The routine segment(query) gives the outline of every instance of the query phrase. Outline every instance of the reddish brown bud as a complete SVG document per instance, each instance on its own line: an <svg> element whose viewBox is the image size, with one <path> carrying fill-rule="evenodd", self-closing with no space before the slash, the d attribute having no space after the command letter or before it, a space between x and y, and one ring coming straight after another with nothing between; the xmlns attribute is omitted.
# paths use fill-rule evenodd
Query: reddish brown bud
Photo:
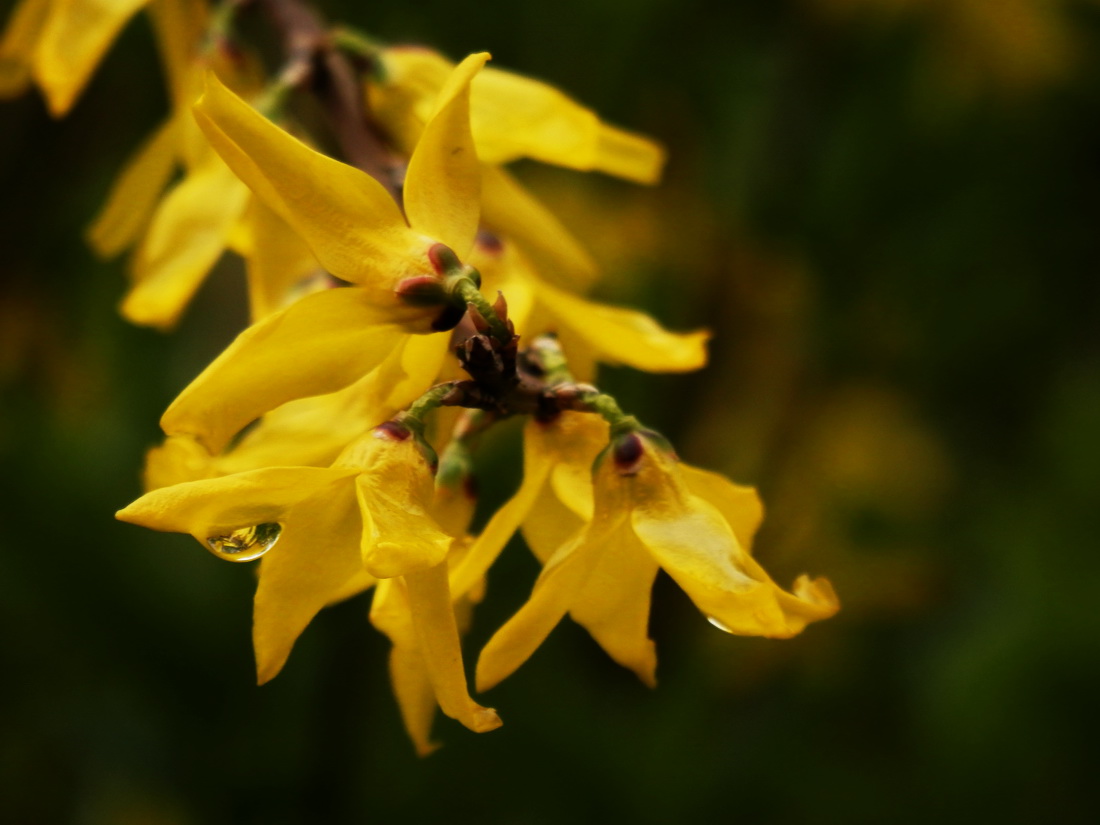
<svg viewBox="0 0 1100 825"><path fill-rule="evenodd" d="M445 286L441 280L432 276L417 276L404 279L398 283L395 292L405 302L413 306L434 306L446 303L448 298L448 294Z"/></svg>
<svg viewBox="0 0 1100 825"><path fill-rule="evenodd" d="M399 442L407 440L412 434L410 430L402 424L393 420L389 420L375 427L374 431L374 436L379 439Z"/></svg>
<svg viewBox="0 0 1100 825"><path fill-rule="evenodd" d="M615 439L612 452L617 472L621 475L629 476L634 475L639 471L644 454L644 447L641 437L635 433L630 433Z"/></svg>
<svg viewBox="0 0 1100 825"><path fill-rule="evenodd" d="M427 254L434 271L440 276L455 274L462 268L462 264L453 250L444 244L435 242L428 250Z"/></svg>

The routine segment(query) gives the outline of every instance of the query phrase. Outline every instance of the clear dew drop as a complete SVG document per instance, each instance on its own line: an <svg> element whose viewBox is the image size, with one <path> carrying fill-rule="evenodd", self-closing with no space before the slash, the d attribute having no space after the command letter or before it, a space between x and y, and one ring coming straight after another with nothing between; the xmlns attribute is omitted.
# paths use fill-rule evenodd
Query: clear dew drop
<svg viewBox="0 0 1100 825"><path fill-rule="evenodd" d="M726 633L733 634L734 631L729 627L718 619L708 615L706 618L711 625Z"/></svg>
<svg viewBox="0 0 1100 825"><path fill-rule="evenodd" d="M233 562L248 562L259 558L268 552L276 543L282 531L282 526L277 523L264 523L252 527L242 528L225 535L212 536L206 539L207 546L216 557Z"/></svg>

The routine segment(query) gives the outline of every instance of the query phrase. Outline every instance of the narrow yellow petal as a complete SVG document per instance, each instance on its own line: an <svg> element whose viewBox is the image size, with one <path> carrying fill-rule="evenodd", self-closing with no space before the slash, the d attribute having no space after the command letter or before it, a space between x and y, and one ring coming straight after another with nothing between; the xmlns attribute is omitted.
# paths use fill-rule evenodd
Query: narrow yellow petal
<svg viewBox="0 0 1100 825"><path fill-rule="evenodd" d="M536 505L530 508L522 524L522 530L525 541L540 563L545 564L561 546L565 544L584 525L584 521L571 509L565 505L557 495L549 494L545 493L539 497Z"/></svg>
<svg viewBox="0 0 1100 825"><path fill-rule="evenodd" d="M375 475L364 473L356 478L356 487L363 523L361 550L364 567L377 578L388 578L436 567L444 560L451 546L451 538L439 528L420 499L410 487L419 486L415 480L411 482L390 473Z"/></svg>
<svg viewBox="0 0 1100 825"><path fill-rule="evenodd" d="M547 561L528 600L513 617L498 630L482 650L476 667L476 683L478 692L488 690L510 675L530 657L572 606L615 531L626 529L625 514L620 513L615 518L598 520L588 524Z"/></svg>
<svg viewBox="0 0 1100 825"><path fill-rule="evenodd" d="M188 436L167 437L162 444L152 448L147 452L143 474L143 487L147 492L185 482L200 480L223 474L215 471L215 458L200 444L194 439ZM279 466L274 463L265 466ZM259 467L250 467L246 469L256 469ZM281 466L293 466L288 463Z"/></svg>
<svg viewBox="0 0 1100 825"><path fill-rule="evenodd" d="M345 481L354 472L349 469L315 468L266 468L245 473L187 482L157 489L147 493L116 514L119 520L162 531L189 533L205 545L206 538L227 533L240 528L273 522L281 522L290 508L321 491L332 490L341 483L350 490L352 485Z"/></svg>
<svg viewBox="0 0 1100 825"><path fill-rule="evenodd" d="M488 52L469 56L454 69L439 94L434 115L427 124L409 162L403 193L405 210L412 228L450 247L461 259L465 259L472 248L479 218L481 176L469 122L469 91L471 81L489 58Z"/></svg>
<svg viewBox="0 0 1100 825"><path fill-rule="evenodd" d="M345 478L319 491L313 496L287 511L283 518L283 529L277 542L260 562L260 578L254 602L253 635L258 681L261 685L277 675L289 655L295 640L320 610L347 594L350 583L358 584L361 571L357 542L359 522L351 487Z"/></svg>
<svg viewBox="0 0 1100 825"><path fill-rule="evenodd" d="M401 328L380 320L380 312L361 289L350 287L315 293L249 327L174 400L160 421L167 435L194 434L213 454L221 451L236 433L257 417L287 401L335 391L368 374L402 339Z"/></svg>
<svg viewBox="0 0 1100 825"><path fill-rule="evenodd" d="M502 164L524 157L582 171L601 171L641 183L655 183L659 178L665 155L664 150L652 140L601 123L595 113L548 84L507 71L488 69L474 82L471 115L477 147L487 163Z"/></svg>
<svg viewBox="0 0 1100 825"><path fill-rule="evenodd" d="M656 651L648 633L651 591L659 567L630 529L623 529L609 536L594 568L573 602L570 612L572 618L586 628L601 647L619 664L635 672L641 681L649 687L655 687Z"/></svg>
<svg viewBox="0 0 1100 825"><path fill-rule="evenodd" d="M426 756L438 748L439 744L431 739L431 729L438 705L425 659L421 651L408 600L407 588L403 578L380 580L371 604L370 617L371 623L391 640L392 648L389 659L390 679L406 730L419 756Z"/></svg>
<svg viewBox="0 0 1100 825"><path fill-rule="evenodd" d="M582 289L590 285L598 274L596 264L589 254L552 213L520 185L509 173L498 167L483 164L481 213L483 221L488 227L515 242L532 260L540 273L555 283L576 289Z"/></svg>
<svg viewBox="0 0 1100 825"><path fill-rule="evenodd" d="M194 107L195 117L213 147L240 178L267 205L294 228L326 269L343 279L370 289L377 304L398 306L392 289L401 278L434 273L427 255L428 241L408 228L399 209L382 185L364 172L316 152L262 116L223 85L211 72L207 74L205 94Z"/></svg>
<svg viewBox="0 0 1100 825"><path fill-rule="evenodd" d="M707 356L705 344L710 337L709 331L699 331L680 334L667 331L648 315L638 311L601 304L570 294L546 284L541 284L537 295L562 326L567 326L590 347L601 362L612 364L622 364L650 372L682 372L698 369L705 365Z"/></svg>
<svg viewBox="0 0 1100 825"><path fill-rule="evenodd" d="M402 438L378 427L348 445L334 463L335 467L353 467L359 470L356 487L363 523L361 549L365 568L379 578L388 578L437 566L451 549L452 539L439 526L431 515L435 494L433 471L414 438L408 435Z"/></svg>
<svg viewBox="0 0 1100 825"><path fill-rule="evenodd" d="M111 258L123 251L135 241L150 220L159 199L175 167L177 160L176 144L178 139L177 120L169 119L160 126L127 161L112 187L105 204L87 230L87 240L97 254L104 258Z"/></svg>
<svg viewBox="0 0 1100 825"><path fill-rule="evenodd" d="M29 87L32 57L48 15L53 0L21 0L13 11L0 43L0 98L11 98L21 94Z"/></svg>
<svg viewBox="0 0 1100 825"><path fill-rule="evenodd" d="M437 700L443 712L475 732L487 732L500 726L501 722L494 710L480 706L469 697L463 665L457 625L448 583L447 566L445 562L431 569L405 576L411 613Z"/></svg>
<svg viewBox="0 0 1100 825"><path fill-rule="evenodd" d="M134 282L121 307L122 313L131 322L165 329L174 325L203 280L225 250L231 232L240 219L249 198L248 190L219 159L212 157L209 163L189 174L164 198L157 210L132 262Z"/></svg>
<svg viewBox="0 0 1100 825"><path fill-rule="evenodd" d="M751 552L754 537L764 517L763 504L755 488L736 484L718 473L681 463L680 472L689 490L715 507L730 525L740 545L747 551Z"/></svg>
<svg viewBox="0 0 1100 825"><path fill-rule="evenodd" d="M291 227L272 210L256 198L252 198L244 217L251 246L245 256L251 318L255 322L288 305L295 297L295 288L306 277L321 267L308 248Z"/></svg>
<svg viewBox="0 0 1100 825"><path fill-rule="evenodd" d="M457 596L464 595L477 586L512 536L525 520L541 494L555 459L555 454L545 449L544 443L532 434L532 428L543 426L533 421L526 426L524 445L524 476L519 490L495 513L471 547L467 554L451 573L451 590Z"/></svg>
<svg viewBox="0 0 1100 825"><path fill-rule="evenodd" d="M118 33L134 13L149 0L54 0L34 54L33 75L45 94L50 111L55 116L61 116L68 111Z"/></svg>
<svg viewBox="0 0 1100 825"><path fill-rule="evenodd" d="M480 73L472 82L470 116L475 145L483 161L497 166L525 157L583 171L601 171L641 183L652 183L659 179L665 156L663 148L651 139L601 123L596 114L545 82L491 67ZM402 146L409 147L430 115L430 101L445 79L451 63L436 52L420 48L394 47L381 52L385 80L368 88L370 106Z"/></svg>
<svg viewBox="0 0 1100 825"><path fill-rule="evenodd" d="M592 169L642 184L652 185L659 182L667 155L663 147L658 143L644 136L601 123Z"/></svg>
<svg viewBox="0 0 1100 825"><path fill-rule="evenodd" d="M700 610L717 626L729 633L787 639L801 632L808 623L833 615L838 608L823 587L810 593L811 598L804 599L782 591L740 546L729 525L718 510L702 499L688 494L680 501L653 499L633 508L632 521L635 532L656 560L685 591Z"/></svg>
<svg viewBox="0 0 1100 825"><path fill-rule="evenodd" d="M390 419L398 410L381 404L377 399L383 395L374 385L383 380L386 368L383 364L346 388L333 393L290 401L265 414L256 427L249 429L229 451L218 457L217 466L221 473L238 472L265 466L329 466L335 462L343 450L381 421ZM392 354L385 359L387 363L394 358ZM399 334L398 339L412 337Z"/></svg>
<svg viewBox="0 0 1100 825"><path fill-rule="evenodd" d="M147 6L172 99L174 109L187 112L201 90L201 85L196 83L196 64L210 18L209 8L205 0L151 0Z"/></svg>

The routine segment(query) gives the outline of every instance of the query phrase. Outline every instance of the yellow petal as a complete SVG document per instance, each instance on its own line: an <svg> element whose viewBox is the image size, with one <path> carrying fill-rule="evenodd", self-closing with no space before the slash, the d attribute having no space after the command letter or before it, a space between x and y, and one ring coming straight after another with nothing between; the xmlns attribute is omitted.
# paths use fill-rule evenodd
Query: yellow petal
<svg viewBox="0 0 1100 825"><path fill-rule="evenodd" d="M718 627L732 634L785 638L797 635L810 622L832 616L839 606L828 598L827 584L806 594L808 599L783 592L740 546L729 525L718 510L700 498L686 494L680 501L652 499L633 509L632 521L635 532L656 560L685 591L700 610Z"/></svg>
<svg viewBox="0 0 1100 825"><path fill-rule="evenodd" d="M522 523L522 530L525 542L542 565L584 525L584 521L572 510L563 504L558 496L545 491L539 497L535 506L531 507Z"/></svg>
<svg viewBox="0 0 1100 825"><path fill-rule="evenodd" d="M373 478L365 474L357 477L356 485L363 522L361 550L364 565L371 574L379 578L388 578L423 570L439 565L446 557L451 545L451 538L440 529L421 502L406 492L399 483L393 487L384 486L384 482L394 482L393 477Z"/></svg>
<svg viewBox="0 0 1100 825"><path fill-rule="evenodd" d="M218 158L211 158L210 162L188 175L161 202L132 263L135 283L122 304L122 314L133 323L164 328L173 326L201 283L225 250L229 236L244 211L249 195L248 190Z"/></svg>
<svg viewBox="0 0 1100 825"><path fill-rule="evenodd" d="M406 337L404 347L395 354L395 371L379 377L376 388L377 403L381 407L395 412L406 408L437 382L450 353L450 335L411 335Z"/></svg>
<svg viewBox="0 0 1100 825"><path fill-rule="evenodd" d="M10 98L22 94L29 85L32 56L46 21L53 0L21 0L13 11L0 43L0 98Z"/></svg>
<svg viewBox="0 0 1100 825"><path fill-rule="evenodd" d="M659 182L667 154L663 147L658 143L644 136L601 123L592 168L597 171L639 183L652 185Z"/></svg>
<svg viewBox="0 0 1100 825"><path fill-rule="evenodd" d="M365 568L378 578L388 578L436 566L445 559L453 541L430 516L435 494L433 472L411 436L401 440L375 429L349 445L332 466L359 468L356 487L363 523L361 549Z"/></svg>
<svg viewBox="0 0 1100 825"><path fill-rule="evenodd" d="M150 491L116 514L117 519L156 530L189 533L205 546L207 538L263 523L282 522L290 508L322 491L332 492L342 484L350 490L350 484L344 481L354 472L350 469L312 468L267 468L244 473L183 483Z"/></svg>
<svg viewBox="0 0 1100 825"><path fill-rule="evenodd" d="M715 507L728 522L741 547L750 553L755 534L764 518L763 503L754 487L735 484L720 474L681 463L679 469L684 481L690 491Z"/></svg>
<svg viewBox="0 0 1100 825"><path fill-rule="evenodd" d="M476 671L476 682L478 693L490 689L512 673L529 658L571 607L615 532L626 528L624 512L603 518L588 524L550 558L544 567L527 602L494 634L480 654Z"/></svg>
<svg viewBox="0 0 1100 825"><path fill-rule="evenodd" d="M480 170L469 125L469 83L489 58L488 52L471 55L455 68L441 90L434 115L426 126L409 162L403 193L405 210L413 229L450 247L462 260L472 248L478 222L480 197Z"/></svg>
<svg viewBox="0 0 1100 825"><path fill-rule="evenodd" d="M162 444L149 450L146 455L143 477L143 486L146 491L150 491L184 482L204 479L223 474L215 471L215 459L200 443L188 436L168 437Z"/></svg>
<svg viewBox="0 0 1100 825"><path fill-rule="evenodd" d="M339 277L370 290L376 303L394 308L401 307L392 291L401 278L435 273L426 255L430 242L408 228L399 209L382 185L364 172L315 152L258 113L224 86L211 72L207 74L205 94L194 107L196 119L214 148L242 181L267 205L295 229L325 268Z"/></svg>
<svg viewBox="0 0 1100 825"><path fill-rule="evenodd" d="M490 229L515 242L532 260L540 273L554 282L568 287L582 289L590 285L598 275L596 265L589 254L552 213L523 188L509 173L498 167L483 165L481 213L483 221Z"/></svg>
<svg viewBox="0 0 1100 825"><path fill-rule="evenodd" d="M361 289L350 287L315 293L249 327L174 400L160 421L167 435L193 434L213 453L220 452L236 433L255 418L287 401L335 391L356 381L374 369L402 339L399 327L382 322L379 311Z"/></svg>
<svg viewBox="0 0 1100 825"><path fill-rule="evenodd" d="M201 90L201 85L196 82L196 65L210 19L209 8L204 0L152 0L147 7L157 40L158 52L164 66L167 82L172 95L173 109L187 112Z"/></svg>
<svg viewBox="0 0 1100 825"><path fill-rule="evenodd" d="M575 515L584 520L593 519L594 495L592 476L593 463L609 442L609 424L596 414L573 412L565 412L551 423L535 431L544 442L543 449L554 452L556 458L550 480L555 494Z"/></svg>
<svg viewBox="0 0 1100 825"><path fill-rule="evenodd" d="M145 228L174 169L177 161L176 146L178 138L176 120L170 119L162 124L139 148L127 162L113 185L106 202L87 231L87 240L97 254L105 258L113 257L131 245Z"/></svg>
<svg viewBox="0 0 1100 825"><path fill-rule="evenodd" d="M55 116L61 116L68 111L120 30L134 13L149 0L53 0L48 19L42 31L34 57L33 75L45 94L50 111Z"/></svg>
<svg viewBox="0 0 1100 825"><path fill-rule="evenodd" d="M265 466L330 466L342 451L381 421L388 420L400 410L385 404L385 393L377 384L388 384L390 372L387 366L400 352L402 345L398 343L397 350L385 359L384 363L356 382L337 392L291 401L265 414L257 426L250 428L232 448L218 458L217 465L221 473L238 472ZM398 335L399 340L413 337Z"/></svg>
<svg viewBox="0 0 1100 825"><path fill-rule="evenodd" d="M319 269L319 264L302 240L277 214L257 199L252 198L245 216L250 243L246 261L250 310L253 323L284 307L293 300L295 287L306 277Z"/></svg>
<svg viewBox="0 0 1100 825"><path fill-rule="evenodd" d="M655 183L659 178L665 155L664 150L652 140L601 123L594 112L577 103L552 86L524 76L496 69L488 69L474 82L471 115L476 143L485 162L503 164L524 157L583 171L602 171L642 183Z"/></svg>
<svg viewBox="0 0 1100 825"><path fill-rule="evenodd" d="M406 730L413 742L419 756L426 756L440 746L430 738L431 728L438 705L426 663L421 650L408 601L407 588L403 577L380 581L371 604L370 617L371 623L391 640L392 648L389 659L389 670L392 685Z"/></svg>
<svg viewBox="0 0 1100 825"><path fill-rule="evenodd" d="M254 602L253 635L258 681L261 685L274 677L283 666L297 638L320 609L346 595L350 584L358 585L361 568L357 544L359 521L350 484L343 478L286 512L282 520L283 528L278 541L260 562L260 578Z"/></svg>
<svg viewBox="0 0 1100 825"><path fill-rule="evenodd" d="M655 687L656 652L654 644L648 637L651 590L659 567L630 529L622 529L609 536L594 568L572 604L570 615L588 631L602 648L619 664L635 672L641 681L649 687Z"/></svg>
<svg viewBox="0 0 1100 825"><path fill-rule="evenodd" d="M556 457L554 453L548 450L533 428L544 426L532 420L525 429L524 452L524 476L519 490L495 513L471 547L467 554L451 573L451 590L457 596L463 595L475 588L513 535L526 518L540 496Z"/></svg>
<svg viewBox="0 0 1100 825"><path fill-rule="evenodd" d="M648 315L638 311L595 303L545 284L538 287L538 297L563 326L567 326L590 347L601 362L612 364L622 364L650 372L680 372L698 369L706 364L706 344L711 335L706 331L678 334L667 331Z"/></svg>
<svg viewBox="0 0 1100 825"><path fill-rule="evenodd" d="M501 722L495 711L481 706L470 699L463 667L458 631L448 583L447 566L445 562L431 569L405 576L411 613L437 700L443 712L475 732L487 732L500 726Z"/></svg>
<svg viewBox="0 0 1100 825"><path fill-rule="evenodd" d="M665 155L660 145L645 137L602 124L594 113L546 83L507 71L490 68L480 73L472 84L470 120L475 143L482 159L492 164L502 164L525 157L584 171L596 170L644 183L653 183L659 178ZM394 47L381 52L385 80L368 88L371 109L383 120L399 142L407 148L430 114L430 102L446 76L451 63L437 53L421 48Z"/></svg>

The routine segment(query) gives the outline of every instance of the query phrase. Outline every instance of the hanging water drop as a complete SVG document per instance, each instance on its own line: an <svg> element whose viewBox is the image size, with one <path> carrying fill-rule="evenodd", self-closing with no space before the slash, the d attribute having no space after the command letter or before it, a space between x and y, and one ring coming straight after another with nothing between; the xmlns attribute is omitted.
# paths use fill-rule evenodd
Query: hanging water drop
<svg viewBox="0 0 1100 825"><path fill-rule="evenodd" d="M274 546L282 531L282 526L277 523L264 523L252 527L242 528L225 535L212 536L206 539L207 546L216 557L233 562L247 562L260 558Z"/></svg>
<svg viewBox="0 0 1100 825"><path fill-rule="evenodd" d="M708 622L720 630L726 633L733 634L734 632L731 628L718 619L712 616L706 616Z"/></svg>

